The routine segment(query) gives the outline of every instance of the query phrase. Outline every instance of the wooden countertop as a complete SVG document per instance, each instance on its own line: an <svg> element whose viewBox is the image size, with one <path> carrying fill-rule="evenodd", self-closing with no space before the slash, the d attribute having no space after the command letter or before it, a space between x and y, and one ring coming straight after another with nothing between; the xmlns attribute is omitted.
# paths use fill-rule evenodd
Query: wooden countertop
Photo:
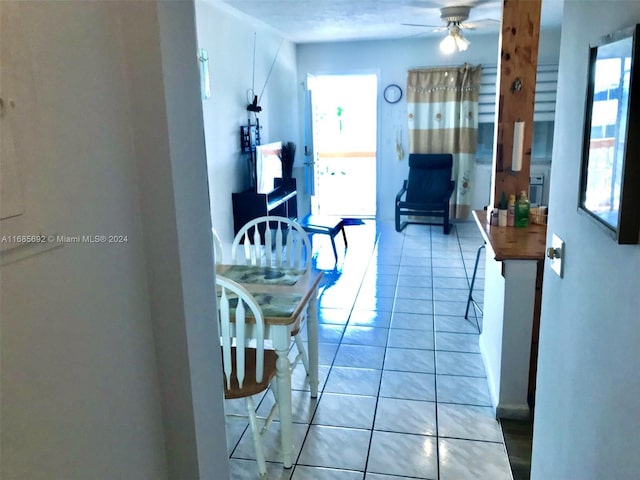
<svg viewBox="0 0 640 480"><path fill-rule="evenodd" d="M492 226L487 220L487 211L483 210L474 210L472 213L486 243L490 245L496 255L494 259L498 261L511 260L544 260L546 247L546 225L530 224L527 228L505 227Z"/></svg>

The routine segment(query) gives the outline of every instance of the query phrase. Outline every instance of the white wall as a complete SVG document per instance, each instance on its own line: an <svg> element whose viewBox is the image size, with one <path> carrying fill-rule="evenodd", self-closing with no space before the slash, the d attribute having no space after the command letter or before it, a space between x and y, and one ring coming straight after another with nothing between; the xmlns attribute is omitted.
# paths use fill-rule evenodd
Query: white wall
<svg viewBox="0 0 640 480"><path fill-rule="evenodd" d="M214 301L206 287L213 282L210 248L209 219L200 101L197 91L193 5L188 2L1 2L3 95L15 101L15 107L2 118L17 130L28 223L40 231L65 235L127 235L126 244L69 244L1 267L2 428L0 477L7 480L111 478L161 479L178 478L215 478L212 472L227 474L226 445L219 432L224 430L219 352L213 345L204 345L206 338L215 338ZM2 221L3 232L17 227Z"/></svg>
<svg viewBox="0 0 640 480"><path fill-rule="evenodd" d="M535 480L610 479L636 479L640 470L638 443L640 436L640 333L639 323L640 246L619 246L588 218L576 211L584 113L589 43L608 33L640 22L640 4L636 1L592 1L566 0L562 36L552 169L548 234L556 233L566 241L565 278L561 279L545 267L542 306L531 478Z"/></svg>
<svg viewBox="0 0 640 480"><path fill-rule="evenodd" d="M304 81L308 73L317 74L373 73L379 74L378 154L377 165L378 170L377 203L378 218L389 219L394 217L394 199L408 173L408 146L405 91L407 70L413 68L450 65L460 65L464 63L497 65L498 56L498 34L478 34L474 32L467 34L471 44L468 50L451 56L442 55L438 47L441 37L411 38L401 40L308 44L298 45L298 75L300 82ZM538 63L557 63L560 33L554 30L541 32ZM395 83L403 87L403 99L397 104L387 104L382 98L382 91L389 83ZM489 184L483 181L474 194L474 208L482 208L488 201ZM405 157L399 161L395 151L396 133L400 129L405 149ZM302 125L302 111L300 121Z"/></svg>
<svg viewBox="0 0 640 480"><path fill-rule="evenodd" d="M169 479L201 478L210 479L228 477L228 461L226 448L221 357L218 342L214 288L214 272L206 161L196 44L195 8L192 0L170 2L157 1L159 56L151 58L150 53L158 39L153 36L147 49L138 47L140 23L128 14L131 6L123 13L130 38L126 43L130 54L131 107L134 114L134 134L141 190L143 229L157 362L159 371L166 453ZM135 6L147 14L144 2L133 2ZM161 95L149 94L157 87ZM162 68L160 75L156 74L156 65Z"/></svg>
<svg viewBox="0 0 640 480"><path fill-rule="evenodd" d="M247 157L241 153L240 138L240 126L248 124L247 91L255 83L255 91L257 96L264 89L260 104L263 110L258 115L262 127L261 134L262 144L280 140L299 142L297 93L300 89L296 77L296 57L294 45L269 27L218 2L211 0L197 0L196 5L196 16L199 47L208 50L212 97L203 101L203 107L210 193L212 222L223 243L226 256L233 238L232 192L238 192L250 187L250 177ZM294 173L298 173L303 162L302 147L298 143ZM253 67L254 33L256 41L255 81ZM280 50L265 88L264 85L279 47ZM252 113L251 120L255 121Z"/></svg>

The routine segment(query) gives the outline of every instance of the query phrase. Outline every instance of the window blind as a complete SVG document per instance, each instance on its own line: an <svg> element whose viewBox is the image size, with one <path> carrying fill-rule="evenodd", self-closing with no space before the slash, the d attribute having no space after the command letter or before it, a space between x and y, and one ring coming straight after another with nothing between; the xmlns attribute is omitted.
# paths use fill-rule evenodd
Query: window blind
<svg viewBox="0 0 640 480"><path fill-rule="evenodd" d="M538 65L537 69L536 88L534 108L534 122L543 121L554 121L558 73L558 64L547 64L545 65ZM497 65L483 65L479 96L479 103L478 107L479 115L479 123L493 123L495 120L497 69Z"/></svg>

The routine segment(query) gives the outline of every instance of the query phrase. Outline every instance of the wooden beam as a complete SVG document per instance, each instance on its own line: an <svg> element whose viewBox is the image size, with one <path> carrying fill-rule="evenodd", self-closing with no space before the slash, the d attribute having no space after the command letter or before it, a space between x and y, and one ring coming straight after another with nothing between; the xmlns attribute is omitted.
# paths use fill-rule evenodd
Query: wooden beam
<svg viewBox="0 0 640 480"><path fill-rule="evenodd" d="M534 105L540 26L541 0L503 0L503 12L500 39L500 53L498 61L498 93L496 115L496 130L494 150L491 205L498 206L503 191L508 199L509 194L517 194L522 190L529 191ZM518 121L525 121L522 166L521 171L515 172L511 171L514 134L514 124Z"/></svg>

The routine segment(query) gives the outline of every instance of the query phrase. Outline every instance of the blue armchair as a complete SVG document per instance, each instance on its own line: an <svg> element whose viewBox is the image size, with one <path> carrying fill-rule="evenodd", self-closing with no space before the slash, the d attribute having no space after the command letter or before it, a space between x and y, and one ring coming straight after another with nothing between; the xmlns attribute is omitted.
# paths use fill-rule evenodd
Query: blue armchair
<svg viewBox="0 0 640 480"><path fill-rule="evenodd" d="M395 211L395 225L396 231L400 232L410 223L441 224L433 222L433 217L441 217L445 235L449 233L451 226L449 220L449 201L455 187L455 182L451 180L453 163L453 154L409 154L409 176L396 196ZM401 216L428 217L426 221L422 222L401 221Z"/></svg>

